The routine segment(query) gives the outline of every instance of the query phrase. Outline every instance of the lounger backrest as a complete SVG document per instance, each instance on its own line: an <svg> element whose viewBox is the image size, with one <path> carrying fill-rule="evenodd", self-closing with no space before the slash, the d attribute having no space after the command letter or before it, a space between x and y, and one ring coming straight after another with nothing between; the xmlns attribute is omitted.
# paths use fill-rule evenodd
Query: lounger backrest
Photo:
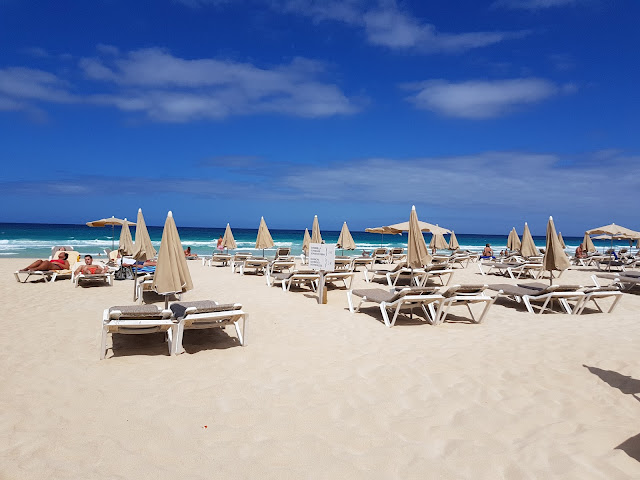
<svg viewBox="0 0 640 480"><path fill-rule="evenodd" d="M109 308L109 317L112 319L159 319L168 318L170 312L160 310L156 305L129 305L127 306L115 306Z"/></svg>
<svg viewBox="0 0 640 480"><path fill-rule="evenodd" d="M400 298L404 297L408 295L414 296L415 295L432 295L437 293L439 289L438 287L409 287L401 290L397 292L394 296L392 302Z"/></svg>
<svg viewBox="0 0 640 480"><path fill-rule="evenodd" d="M176 318L181 318L189 314L198 314L220 312L238 310L242 310L242 305L238 303L234 304L217 304L216 302L207 300L203 301L181 302L173 303L170 308Z"/></svg>
<svg viewBox="0 0 640 480"><path fill-rule="evenodd" d="M483 292L489 286L482 284L470 284L466 285L455 285L448 288L442 295L447 298L459 295L477 295Z"/></svg>

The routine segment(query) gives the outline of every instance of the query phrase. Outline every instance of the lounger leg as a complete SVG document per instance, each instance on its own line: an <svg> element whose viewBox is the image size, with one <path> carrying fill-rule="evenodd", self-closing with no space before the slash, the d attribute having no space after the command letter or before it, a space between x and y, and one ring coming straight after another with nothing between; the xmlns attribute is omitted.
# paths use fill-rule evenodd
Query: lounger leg
<svg viewBox="0 0 640 480"><path fill-rule="evenodd" d="M615 296L615 299L612 305L608 311L608 313L612 313L615 308L619 302L621 300L623 295L622 294L613 295Z"/></svg>
<svg viewBox="0 0 640 480"><path fill-rule="evenodd" d="M495 301L496 297L494 297L490 299L486 301L485 300L485 305L483 310L479 318L476 323L481 324L484 320L484 319L490 308L493 304Z"/></svg>
<svg viewBox="0 0 640 480"><path fill-rule="evenodd" d="M173 340L174 347L173 349L175 355L184 353L183 343L184 323L183 321L180 321L176 327L175 336Z"/></svg>
<svg viewBox="0 0 640 480"><path fill-rule="evenodd" d="M392 325L389 320L388 313L386 309L386 302L381 302L380 304L380 308L385 324L390 329ZM394 319L395 321L395 317L394 315Z"/></svg>
<svg viewBox="0 0 640 480"><path fill-rule="evenodd" d="M104 326L103 326L100 345L100 358L101 360L105 358L106 354L106 347L107 333L108 327Z"/></svg>
<svg viewBox="0 0 640 480"><path fill-rule="evenodd" d="M394 326L401 309L401 305L399 303L395 310L392 321L391 322L388 326L390 327ZM385 305L385 313L386 311L386 303ZM381 307L382 309L382 305L381 303ZM387 320L388 322L388 318L387 316Z"/></svg>
<svg viewBox="0 0 640 480"><path fill-rule="evenodd" d="M534 311L531 305L528 295L525 295L522 297L521 298L530 314L534 314ZM521 297L517 297L515 298L519 298Z"/></svg>
<svg viewBox="0 0 640 480"><path fill-rule="evenodd" d="M480 272L484 277L486 275L484 271L482 269L482 263L480 262L478 262L477 265Z"/></svg>
<svg viewBox="0 0 640 480"><path fill-rule="evenodd" d="M167 330L166 335L169 352L170 357L171 356L175 355L174 346L175 337L177 336L175 330L175 326L173 326Z"/></svg>
<svg viewBox="0 0 640 480"><path fill-rule="evenodd" d="M352 292L351 290L347 290L346 295L347 293L347 297L349 309L351 313L354 313L354 310L352 298Z"/></svg>
<svg viewBox="0 0 640 480"><path fill-rule="evenodd" d="M238 322L235 322L236 326L236 331L238 335L239 339L240 342L242 346L246 346L247 342L246 335L246 325L248 318L248 314L245 313L243 317L242 318L242 333L240 333L239 328Z"/></svg>

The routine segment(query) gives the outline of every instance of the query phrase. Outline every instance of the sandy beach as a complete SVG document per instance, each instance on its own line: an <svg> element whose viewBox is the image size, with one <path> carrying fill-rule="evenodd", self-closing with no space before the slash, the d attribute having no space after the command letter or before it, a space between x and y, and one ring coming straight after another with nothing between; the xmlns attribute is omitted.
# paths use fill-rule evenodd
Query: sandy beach
<svg viewBox="0 0 640 480"><path fill-rule="evenodd" d="M0 259L4 328L1 343L1 478L111 479L118 478L404 479L408 478L485 479L623 479L640 478L640 361L638 357L640 294L627 292L613 315L589 310L579 317L562 314L531 315L513 302L497 301L483 324L470 324L464 309L453 311L446 323L438 326L404 318L392 329L385 327L375 306L350 314L344 289L329 290L327 305L319 305L310 291L283 292L280 288L267 287L263 276L232 274L229 268L202 266L199 261L188 262L195 288L184 295L184 300L212 299L222 303L239 302L249 314L246 348L238 345L234 330L185 332L185 354L169 357L162 334L114 336L106 359L100 362L98 344L104 307L132 303L132 281L114 282L114 286L75 288L69 280L18 284L11 273L30 261ZM456 271L452 283L517 283L499 276L481 276L474 264ZM557 283L591 284L592 268L572 267ZM353 287L369 287L359 272Z"/></svg>

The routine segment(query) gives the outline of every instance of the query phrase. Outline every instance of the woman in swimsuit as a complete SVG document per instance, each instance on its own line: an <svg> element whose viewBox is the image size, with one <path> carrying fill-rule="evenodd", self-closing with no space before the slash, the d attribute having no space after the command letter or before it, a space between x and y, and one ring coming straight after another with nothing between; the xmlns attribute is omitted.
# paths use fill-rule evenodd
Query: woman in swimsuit
<svg viewBox="0 0 640 480"><path fill-rule="evenodd" d="M27 267L22 269L21 271L39 271L62 270L70 269L70 265L68 261L68 253L63 251L59 251L57 255L58 259L46 260L37 260Z"/></svg>

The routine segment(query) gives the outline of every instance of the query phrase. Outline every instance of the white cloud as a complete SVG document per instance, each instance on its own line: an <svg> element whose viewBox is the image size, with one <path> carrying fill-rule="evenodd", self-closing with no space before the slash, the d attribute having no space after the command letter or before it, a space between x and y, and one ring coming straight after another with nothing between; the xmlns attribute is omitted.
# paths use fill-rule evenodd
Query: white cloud
<svg viewBox="0 0 640 480"><path fill-rule="evenodd" d="M363 28L368 41L372 44L395 49L413 50L424 53L454 53L487 46L498 43L506 39L520 37L529 32L474 32L450 33L438 32L434 25L424 22L398 7L395 1L375 2L378 4L372 7L372 3L359 0L326 1L316 0L267 0L271 7L275 10L307 16L317 22L326 21L337 21Z"/></svg>
<svg viewBox="0 0 640 480"><path fill-rule="evenodd" d="M414 49L425 53L440 52L458 52L486 46L497 43L512 35L501 32L478 32L454 34L437 32L434 26L430 24L421 23L416 19L405 13L394 8L379 9L367 12L363 17L368 38L371 43L397 49Z"/></svg>
<svg viewBox="0 0 640 480"><path fill-rule="evenodd" d="M56 76L48 72L35 69L19 67L9 67L4 69L0 69L0 94L4 95L7 100L13 99L13 101L32 100L37 100L60 103L65 103L77 100L67 90L67 84Z"/></svg>
<svg viewBox="0 0 640 480"><path fill-rule="evenodd" d="M505 7L515 9L524 9L535 10L570 5L578 2L575 0L498 0L492 5L498 7Z"/></svg>
<svg viewBox="0 0 640 480"><path fill-rule="evenodd" d="M335 85L321 82L324 67L321 63L306 59L294 59L291 63L268 68L261 68L251 64L218 59L184 59L176 57L161 49L152 48L134 51L116 57L83 59L80 64L89 79L116 84L123 89L120 93L94 95L91 100L101 104L111 104L123 110L143 112L153 119L161 121L180 122L201 118L222 118L232 115L275 113L312 118L355 113L359 108Z"/></svg>
<svg viewBox="0 0 640 480"><path fill-rule="evenodd" d="M453 83L442 80L437 80L405 85L407 89L418 90L415 94L407 98L419 108L433 111L447 116L476 119L494 117L505 114L520 106L539 102L557 94L561 91L572 92L573 86L560 87L547 80L536 78L522 78L517 79L490 81L469 81L458 83Z"/></svg>

